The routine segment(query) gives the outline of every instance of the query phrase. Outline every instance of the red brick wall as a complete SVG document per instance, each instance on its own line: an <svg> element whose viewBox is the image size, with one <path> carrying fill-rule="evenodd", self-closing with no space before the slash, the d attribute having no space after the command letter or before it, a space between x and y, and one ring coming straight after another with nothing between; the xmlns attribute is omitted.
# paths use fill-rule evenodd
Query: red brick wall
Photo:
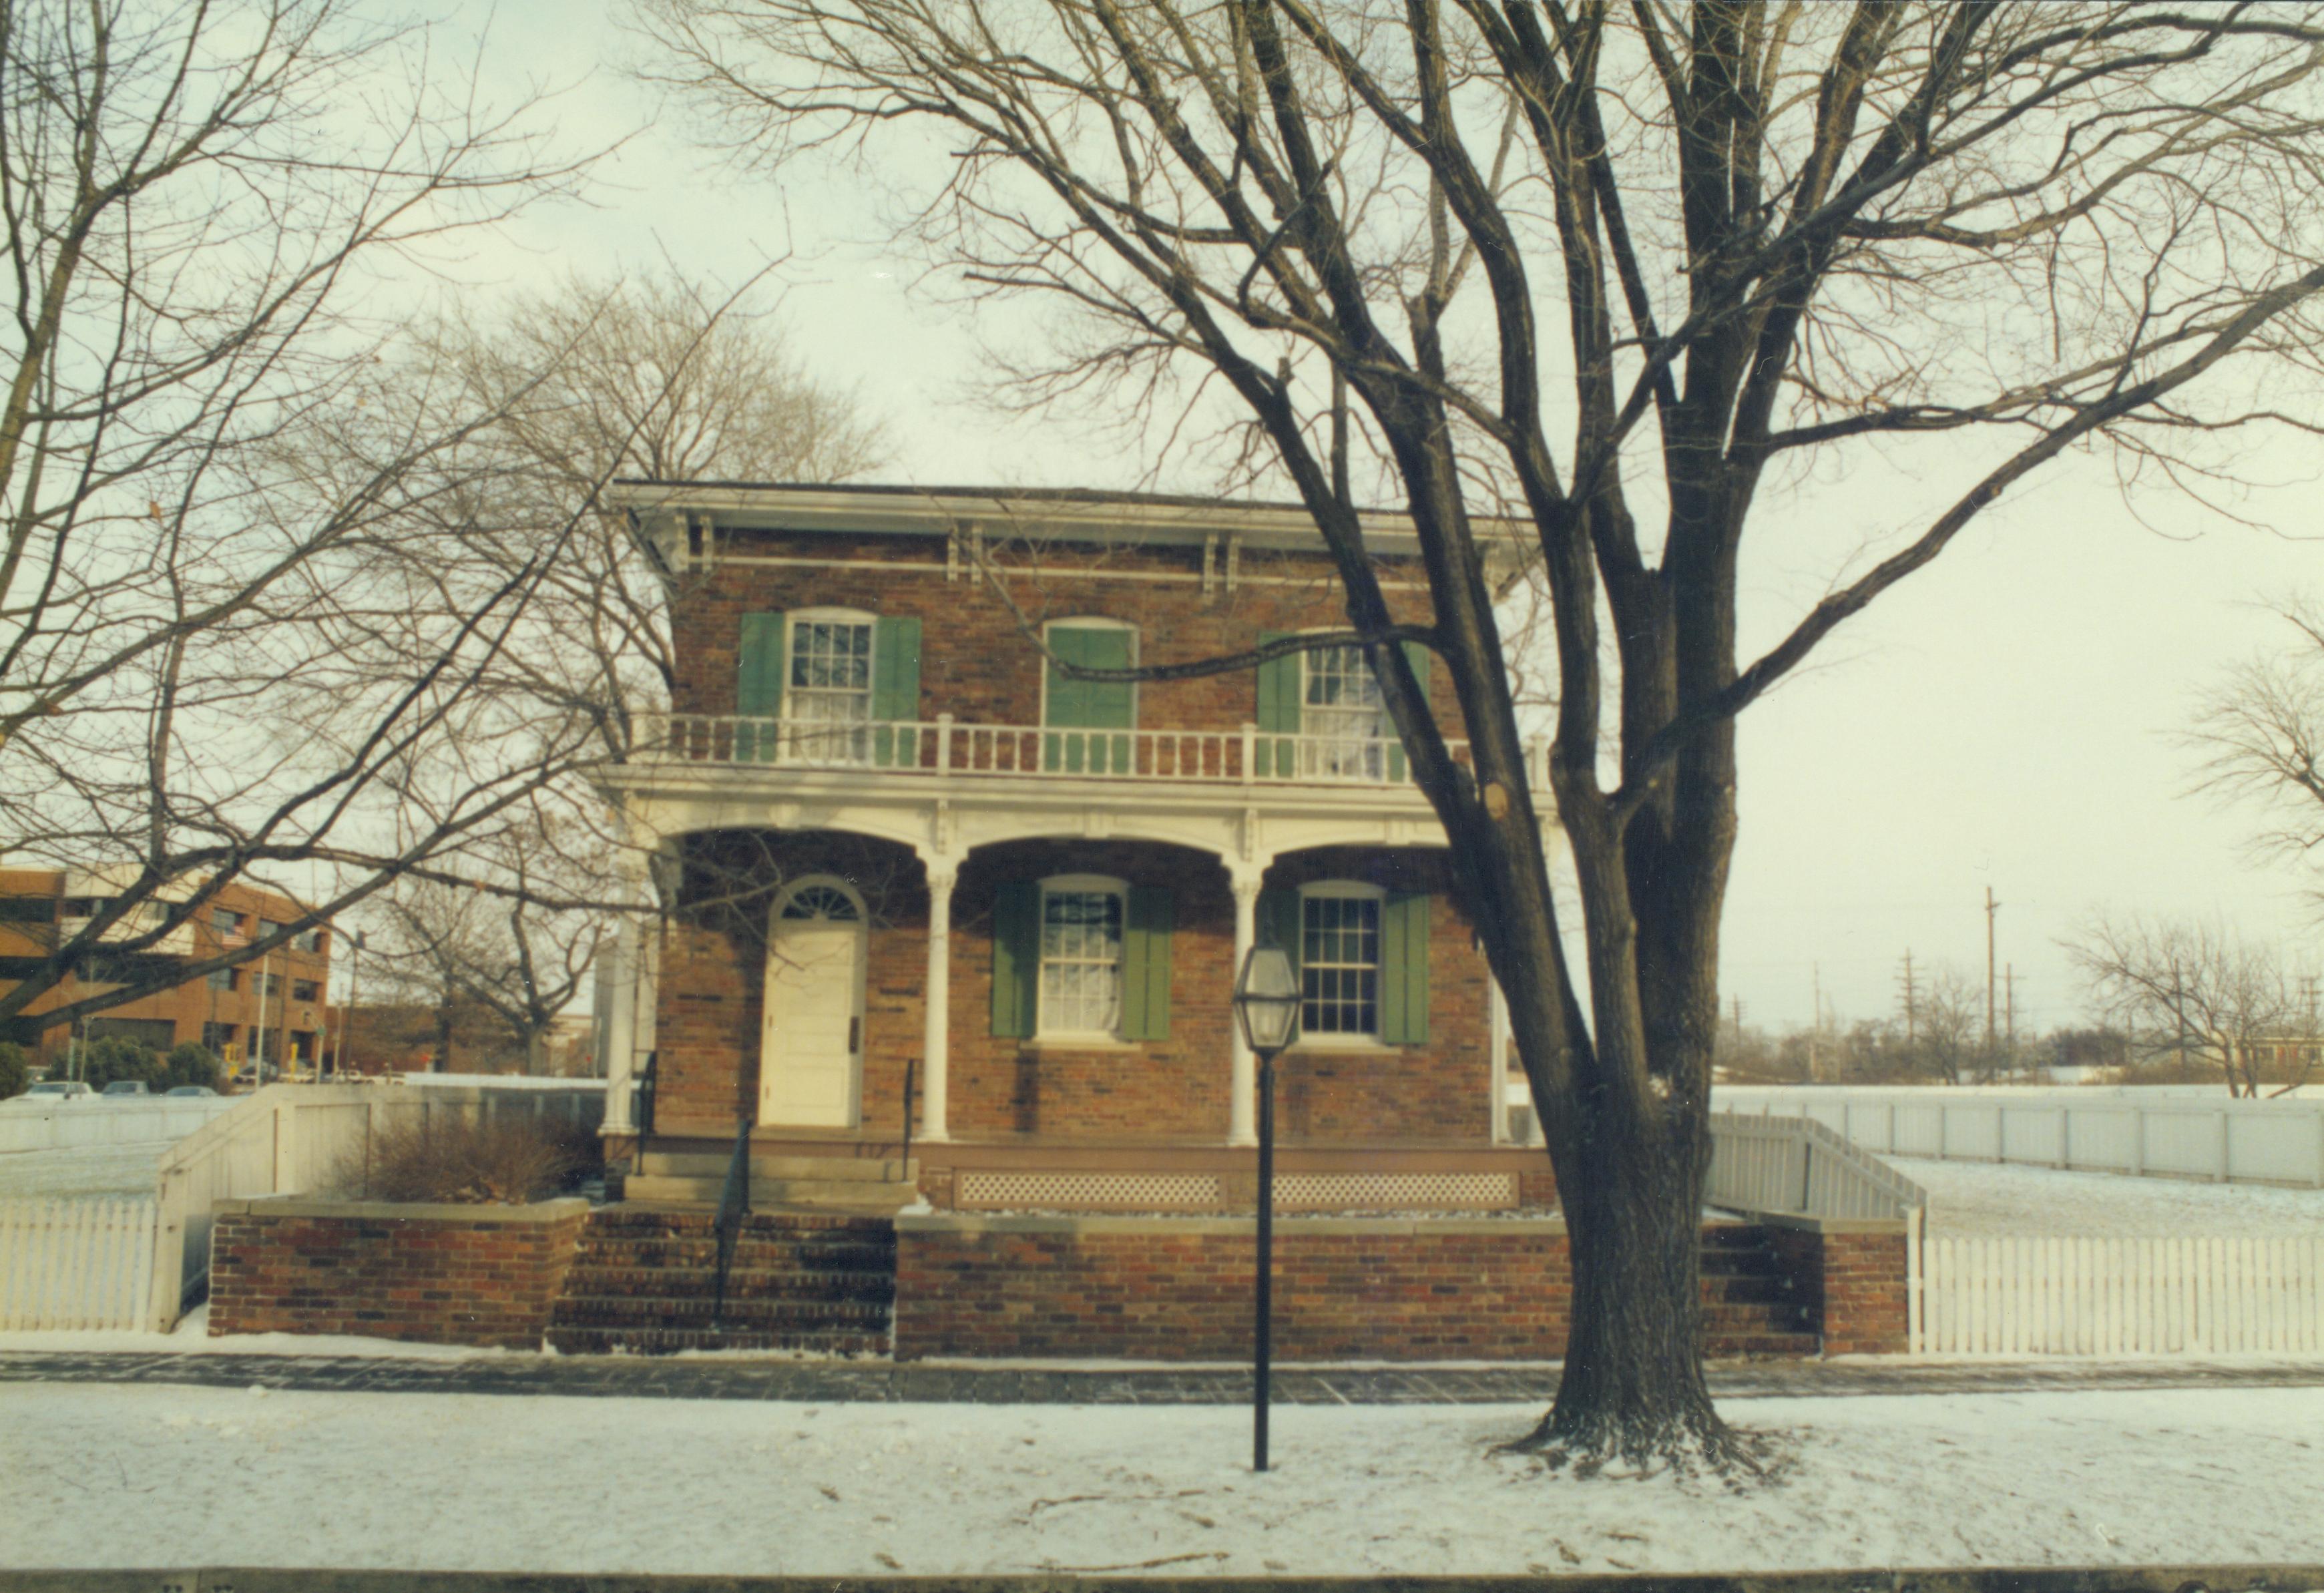
<svg viewBox="0 0 2324 1593"><path fill-rule="evenodd" d="M672 625L680 645L672 707L679 714L726 714L734 712L741 617L747 612L832 606L922 620L921 719L949 712L964 722L1028 725L1039 723L1042 661L1006 603L980 578L946 580L941 569L898 570L897 563L944 564L945 544L939 539L721 530L722 548L728 554L811 559L815 567L723 564L681 583L673 603ZM1326 559L1244 549L1235 590L1202 591L1200 548L1093 550L1052 545L1035 549L993 548L1010 596L1034 623L1074 618L1109 618L1137 625L1141 664L1189 661L1247 649L1260 632L1346 626L1345 596ZM1231 730L1256 717L1256 676L1240 672L1194 680L1142 684L1138 689L1139 727ZM1448 737L1463 733L1445 669L1432 670L1432 697ZM1389 605L1400 621L1425 622L1432 611L1425 590L1389 590ZM1421 583L1418 561L1382 570L1389 582ZM1126 573L1185 576L1169 582L1114 579ZM1038 560L1043 574L1025 575L1022 567Z"/></svg>
<svg viewBox="0 0 2324 1593"><path fill-rule="evenodd" d="M1903 1232L1834 1232L1772 1225L1764 1230L1811 1318L1820 1325L1825 1354L1902 1354L1909 1349L1906 1237Z"/></svg>
<svg viewBox="0 0 2324 1593"><path fill-rule="evenodd" d="M949 1132L962 1139L1218 1144L1230 1120L1233 905L1223 864L1205 852L1148 843L1038 841L982 847L964 861L953 900ZM756 1113L767 923L779 885L810 873L836 873L862 889L871 911L862 1138L898 1137L906 1060L922 1056L927 912L922 865L905 847L850 835L727 833L690 843L687 892L691 907L671 925L664 947L658 1015L657 1130L666 1133L732 1134L738 1112ZM1489 971L1450 895L1443 855L1431 850L1349 849L1290 853L1264 877L1270 889L1334 878L1439 893L1431 913L1429 1044L1287 1053L1277 1064L1278 1133L1286 1145L1489 1144ZM1170 1035L1164 1040L1074 1051L991 1034L991 911L1001 884L1074 873L1100 874L1174 892Z"/></svg>
<svg viewBox="0 0 2324 1593"><path fill-rule="evenodd" d="M369 1203L330 1212L317 1202L285 1202L281 1210L222 1211L213 1229L208 1329L211 1335L263 1332L358 1335L402 1340L538 1349L564 1277L576 1255L586 1203L573 1199L550 1203L569 1210L515 1222L462 1208L422 1208L429 1215L392 1215L394 1209Z"/></svg>
<svg viewBox="0 0 2324 1593"><path fill-rule="evenodd" d="M1239 1359L1251 1352L1254 1241L1249 1232L1147 1231L947 1233L899 1227L896 1358L1062 1355L1171 1360ZM1277 1227L1274 1345L1278 1359L1542 1359L1562 1355L1568 1326L1570 1277L1563 1231L1547 1225L1495 1223L1495 1231L1333 1232L1290 1222Z"/></svg>

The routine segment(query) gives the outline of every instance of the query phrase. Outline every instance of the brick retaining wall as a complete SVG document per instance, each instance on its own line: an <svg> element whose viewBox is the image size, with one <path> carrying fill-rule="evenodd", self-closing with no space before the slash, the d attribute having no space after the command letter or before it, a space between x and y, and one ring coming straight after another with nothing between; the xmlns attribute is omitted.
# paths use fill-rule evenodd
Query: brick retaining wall
<svg viewBox="0 0 2324 1593"><path fill-rule="evenodd" d="M1766 1232L1775 1252L1812 1316L1821 1323L1824 1354L1904 1353L1909 1349L1906 1235L1903 1224L1836 1221L1817 1226L1812 1220L1768 1219Z"/></svg>
<svg viewBox="0 0 2324 1593"><path fill-rule="evenodd" d="M575 1257L588 1202L567 1198L520 1207L330 1202L293 1196L219 1202L212 1234L208 1331L213 1335L259 1332L358 1335L402 1340L538 1349L565 1274Z"/></svg>

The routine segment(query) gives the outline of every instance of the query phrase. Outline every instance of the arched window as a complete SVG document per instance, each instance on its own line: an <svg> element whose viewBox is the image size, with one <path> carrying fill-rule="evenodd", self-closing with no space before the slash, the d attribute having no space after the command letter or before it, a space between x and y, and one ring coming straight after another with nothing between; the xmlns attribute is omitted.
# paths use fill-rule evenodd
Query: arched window
<svg viewBox="0 0 2324 1593"><path fill-rule="evenodd" d="M798 887L786 898L779 915L784 920L815 920L852 923L861 921L862 913L857 902L847 891L835 884L810 882Z"/></svg>

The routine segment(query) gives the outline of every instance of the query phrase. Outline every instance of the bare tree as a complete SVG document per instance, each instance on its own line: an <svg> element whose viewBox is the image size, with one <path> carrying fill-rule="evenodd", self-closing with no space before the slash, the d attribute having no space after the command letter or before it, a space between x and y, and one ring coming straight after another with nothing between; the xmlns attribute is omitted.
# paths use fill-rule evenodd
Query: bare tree
<svg viewBox="0 0 2324 1593"><path fill-rule="evenodd" d="M1955 966L1941 965L1925 985L1919 999L1914 1062L1914 1070L1950 1084L1959 1084L1987 1058L1983 1042L1985 1004L1983 990Z"/></svg>
<svg viewBox="0 0 2324 1593"><path fill-rule="evenodd" d="M659 72L705 112L711 137L765 164L853 161L907 184L918 145L889 162L890 132L939 140L943 175L901 196L911 232L966 294L1044 301L1047 342L995 352L1012 401L1092 416L1181 468L1224 437L1223 482L1281 483L1312 513L1503 989L1571 1225L1572 1332L1555 1406L1527 1441L1561 1459L1749 1465L1703 1386L1697 1260L1721 905L1737 824L1734 719L1845 621L1942 552L1972 520L2060 454L2098 447L2172 479L2233 465L2218 428L2313 416L2255 401L2261 358L2315 369L2323 23L2309 6L1926 4L1611 5L1582 0L1230 0L1207 7L1157 0L641 0L665 49ZM1770 472L1804 495L1863 450L1928 433L1960 434L1940 462L1960 478L1950 505L1868 566L1844 570L1765 652L1739 652L1735 612L1747 530ZM1513 532L1536 556L1554 612L1555 730L1548 793L1532 789L1487 564L1487 544ZM1434 605L1426 625L1394 624L1351 500L1378 481L1416 527ZM1553 793L1580 880L1582 965L1563 952L1539 827ZM1411 636L1436 651L1458 701L1471 762L1458 765L1397 641Z"/></svg>
<svg viewBox="0 0 2324 1593"><path fill-rule="evenodd" d="M2324 844L2324 615L2309 603L2293 602L2275 611L2291 632L2288 645L2264 650L2225 675L2201 698L2183 740L2202 757L2198 778L2202 788L2264 813L2268 822L2255 838L2255 850L2264 857L2303 865L2313 876ZM2310 884L2310 904L2324 914L2324 882Z"/></svg>
<svg viewBox="0 0 2324 1593"><path fill-rule="evenodd" d="M334 0L268 0L235 5L34 0L0 9L0 207L7 215L5 402L0 424L0 826L19 855L97 872L108 893L91 916L53 929L46 954L0 999L0 1020L53 1026L272 950L410 869L457 875L456 852L597 753L585 718L557 704L484 704L475 691L542 584L542 557L415 632L362 576L364 546L404 535L443 503L474 494L482 461L463 445L495 415L466 404L442 363L405 363L392 389L419 401L383 405L401 278L428 270L441 247L576 180L580 166L549 159L518 108L497 117L430 64L426 35L381 28ZM308 908L273 933L201 962L148 954L180 950L221 885L242 879L290 889ZM28 1017L32 1004L98 960L111 986ZM440 789L433 819L414 824L401 805L415 783Z"/></svg>
<svg viewBox="0 0 2324 1593"><path fill-rule="evenodd" d="M2257 1099L2274 1051L2299 1025L2300 1010L2282 962L2273 948L2249 943L2219 927L2181 921L2153 922L2135 917L2096 920L2065 948L2102 1012L2131 1030L2134 1046L2152 1057L2173 1053L2223 1079L2231 1096Z"/></svg>

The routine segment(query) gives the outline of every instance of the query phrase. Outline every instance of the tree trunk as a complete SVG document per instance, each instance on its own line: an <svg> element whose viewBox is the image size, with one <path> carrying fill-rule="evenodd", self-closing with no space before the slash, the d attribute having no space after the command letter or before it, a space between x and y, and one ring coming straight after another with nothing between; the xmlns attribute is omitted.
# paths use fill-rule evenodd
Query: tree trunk
<svg viewBox="0 0 2324 1593"><path fill-rule="evenodd" d="M1572 1282L1568 1342L1555 1405L1519 1448L1541 1451L1586 1475L1613 1460L1643 1469L1753 1469L1752 1457L1714 1411L1702 1372L1702 1313L1700 1275L1701 1199L1708 1167L1709 1133L1699 1115L1674 1111L1634 1128L1607 1114L1558 1149L1554 1167L1567 1228Z"/></svg>

